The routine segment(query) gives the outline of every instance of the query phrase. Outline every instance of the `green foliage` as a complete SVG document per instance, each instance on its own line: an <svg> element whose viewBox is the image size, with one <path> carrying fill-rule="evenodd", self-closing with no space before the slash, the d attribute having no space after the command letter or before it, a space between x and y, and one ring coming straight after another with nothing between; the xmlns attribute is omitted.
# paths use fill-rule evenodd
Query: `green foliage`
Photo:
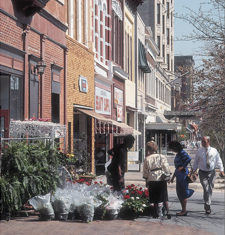
<svg viewBox="0 0 225 235"><path fill-rule="evenodd" d="M45 142L29 143L25 141L16 143L14 142L10 143L6 143L2 150L2 168L0 181L1 193L1 213L10 213L16 215L21 209L24 204L31 198L37 195L43 195L48 193L53 190L55 190L59 182L58 168L61 164L59 156L57 150L51 147L53 146L48 142L45 146Z"/></svg>

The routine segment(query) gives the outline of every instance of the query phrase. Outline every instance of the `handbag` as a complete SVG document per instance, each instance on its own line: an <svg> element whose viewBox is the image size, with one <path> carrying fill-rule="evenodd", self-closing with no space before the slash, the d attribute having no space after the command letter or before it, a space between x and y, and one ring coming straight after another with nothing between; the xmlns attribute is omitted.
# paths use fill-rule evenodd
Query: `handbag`
<svg viewBox="0 0 225 235"><path fill-rule="evenodd" d="M190 162L191 169L186 177L186 178L188 182L188 183L192 183L196 181L198 177L198 175L197 171L195 171L192 167L191 163Z"/></svg>
<svg viewBox="0 0 225 235"><path fill-rule="evenodd" d="M160 181L164 181L168 182L170 179L170 174L167 174L163 173L160 178Z"/></svg>
<svg viewBox="0 0 225 235"><path fill-rule="evenodd" d="M162 173L161 177L160 177L159 181L164 181L168 182L170 179L170 173ZM162 167L162 162L161 155L160 156L160 164Z"/></svg>

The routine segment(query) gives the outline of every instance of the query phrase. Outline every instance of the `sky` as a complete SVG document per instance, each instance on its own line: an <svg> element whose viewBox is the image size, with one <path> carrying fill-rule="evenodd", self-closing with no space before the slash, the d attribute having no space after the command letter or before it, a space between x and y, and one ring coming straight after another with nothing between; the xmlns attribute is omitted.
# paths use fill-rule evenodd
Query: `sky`
<svg viewBox="0 0 225 235"><path fill-rule="evenodd" d="M188 23L180 19L174 18L174 45L175 55L179 56L182 55L193 55L194 57L195 62L195 66L198 66L202 64L202 57L198 55L201 50L201 46L203 46L204 45L200 42L196 42L188 41L177 40L177 38L180 39L184 38L183 35L190 35L195 27L192 26ZM208 4L203 3L208 1L206 0L174 0L174 8L175 14L188 14L189 10L184 7L187 7L197 12L198 12L199 7L202 6L202 10L207 11L211 8Z"/></svg>

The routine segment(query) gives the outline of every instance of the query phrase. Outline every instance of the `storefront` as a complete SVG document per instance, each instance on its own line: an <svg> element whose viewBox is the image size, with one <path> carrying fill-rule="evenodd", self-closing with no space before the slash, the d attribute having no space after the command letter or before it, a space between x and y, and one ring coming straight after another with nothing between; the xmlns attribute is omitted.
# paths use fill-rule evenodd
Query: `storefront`
<svg viewBox="0 0 225 235"><path fill-rule="evenodd" d="M154 137L154 141L157 143L158 147L158 152L162 154L167 154L168 149L167 146L168 142L172 140L176 139L176 133L181 130L181 124L177 123L147 123L146 126L146 140L147 142L153 139Z"/></svg>

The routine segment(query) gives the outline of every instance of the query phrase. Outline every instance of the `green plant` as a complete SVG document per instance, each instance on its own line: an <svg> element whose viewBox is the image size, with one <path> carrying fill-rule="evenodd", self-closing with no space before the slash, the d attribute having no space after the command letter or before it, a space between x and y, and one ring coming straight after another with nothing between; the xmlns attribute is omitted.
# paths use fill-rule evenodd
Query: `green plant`
<svg viewBox="0 0 225 235"><path fill-rule="evenodd" d="M22 207L28 200L34 196L39 195L43 195L48 193L53 190L55 190L60 180L58 172L58 168L61 164L59 157L55 148L53 148L51 142L43 143L45 142L29 143L29 144L25 141L17 143L14 142L5 144L2 149L2 153L1 162L2 166L0 182L1 192L1 213L10 213L15 215L20 211Z"/></svg>

